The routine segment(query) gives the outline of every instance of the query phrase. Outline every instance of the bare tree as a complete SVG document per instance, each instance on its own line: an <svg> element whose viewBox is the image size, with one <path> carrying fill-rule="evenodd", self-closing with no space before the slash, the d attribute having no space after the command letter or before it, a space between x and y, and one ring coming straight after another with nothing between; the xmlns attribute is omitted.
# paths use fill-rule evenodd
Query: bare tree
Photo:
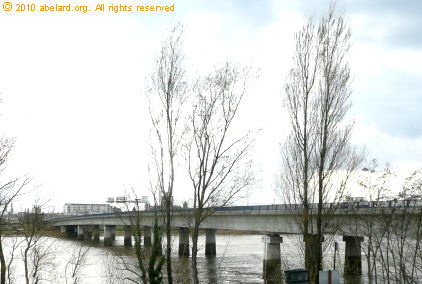
<svg viewBox="0 0 422 284"><path fill-rule="evenodd" d="M16 200L22 192L23 188L29 183L29 179L25 178L19 179L11 179L13 180L8 179L0 182L0 263L1 267L0 280L0 284L5 284L7 276L6 274L7 268L3 247L3 243L4 233L8 231L6 228L9 224L8 220L5 220L8 208L11 206L12 202ZM2 137L0 140L0 178L3 179L4 173L6 166L7 161L14 144L14 140Z"/></svg>
<svg viewBox="0 0 422 284"><path fill-rule="evenodd" d="M39 274L40 268L42 264L41 262L44 258L50 251L46 250L42 252L40 247L42 244L43 219L40 205L34 205L31 211L27 210L27 211L20 214L18 218L19 220L20 228L22 231L24 239L23 244L25 244L21 247L21 251L24 268L24 274L26 283L29 284L33 279L33 282L38 282L39 278Z"/></svg>
<svg viewBox="0 0 422 284"><path fill-rule="evenodd" d="M160 204L164 211L164 220L166 232L166 260L168 283L172 284L171 251L171 211L175 178L175 160L181 137L180 121L182 108L186 98L186 92L185 71L183 66L184 58L182 51L182 38L183 30L181 26L177 25L171 31L168 37L162 44L161 52L156 60L155 69L151 76L149 83L150 88L147 92L153 134L151 138L151 145L153 145L154 162L150 167L155 172L156 182L160 198Z"/></svg>
<svg viewBox="0 0 422 284"><path fill-rule="evenodd" d="M188 170L193 189L193 195L192 266L194 283L199 283L197 272L197 246L200 224L209 216L215 212L212 207L225 206L231 204L239 195L244 188L252 183L254 179L250 167L251 161L247 159L253 141L249 132L237 137L233 136L233 123L242 100L246 92L250 69L233 67L230 63L226 63L211 74L198 82L194 89L195 96L193 100L193 108L190 117L190 127L186 145Z"/></svg>
<svg viewBox="0 0 422 284"><path fill-rule="evenodd" d="M13 236L8 236L8 241L9 241L6 245L9 249L9 253L8 255L6 267L7 267L7 283L10 284L14 283L15 277L14 273L15 271L15 267L16 253L23 240L20 240L17 236L11 237Z"/></svg>
<svg viewBox="0 0 422 284"><path fill-rule="evenodd" d="M29 254L30 263L30 277L32 280L31 282L34 284L41 283L45 281L52 281L57 278L56 271L56 262L55 264L56 252L54 246L56 245L54 241L46 238L40 238L32 248Z"/></svg>
<svg viewBox="0 0 422 284"><path fill-rule="evenodd" d="M315 25L313 20L309 19L306 25L295 35L296 49L293 59L294 66L290 71L285 84L285 91L284 104L289 115L291 131L281 150L283 167L283 172L280 177L279 192L280 197L291 204L301 204L303 207L303 214L298 223L303 233L305 244L305 267L309 269L311 265L309 256L310 244L308 236L310 228L310 204L314 202L315 195L315 191L312 185L312 181L315 175L316 167L314 159L314 153L316 145L316 116L314 113L316 103L315 92L315 84L317 73L317 61L316 59L318 52L316 45Z"/></svg>
<svg viewBox="0 0 422 284"><path fill-rule="evenodd" d="M72 254L65 266L65 270L64 275L66 279L66 284L67 282L68 269L70 269L70 278L72 279L72 283L75 284L80 283L80 272L83 267L86 266L86 258L88 253L90 249L90 247L79 246L79 248L73 248Z"/></svg>
<svg viewBox="0 0 422 284"><path fill-rule="evenodd" d="M344 122L346 115L351 106L350 99L351 92L350 87L350 69L345 57L350 47L350 30L346 23L344 15L336 13L335 6L331 5L329 11L320 21L318 29L318 39L319 81L317 95L317 107L316 111L318 124L317 131L316 149L318 201L317 221L317 244L321 245L327 222L323 217L323 202L329 198L328 194L333 193L333 200L339 201L343 198L346 187L350 177L358 168L364 158L364 152L350 145L350 140L353 127L353 123ZM314 269L316 273L322 264L322 254L318 249ZM318 273L314 278L317 283Z"/></svg>
<svg viewBox="0 0 422 284"><path fill-rule="evenodd" d="M422 180L420 176L421 172L420 170L411 174L406 180L396 198L390 201L388 205L389 210L386 213L376 232L376 237L375 248L378 250L376 267L381 271L380 276L376 275L375 282L379 279L384 283L419 283L422 272L422 251L421 247L422 217L422 208L421 204L422 190Z"/></svg>
<svg viewBox="0 0 422 284"><path fill-rule="evenodd" d="M390 183L391 179L394 175L394 173L387 164L383 170L378 170L378 162L373 158L364 169L358 180L358 183L361 187L370 205L368 209L374 213L374 214L362 217L358 214L356 214L356 232L364 230L366 231L365 235L366 237L363 244L363 252L366 258L368 282L371 284L375 281L377 284L377 266L376 262L380 246L378 246L382 230L381 231L377 225L377 223L386 221L384 217L377 217L376 213L380 206L385 206L392 198L392 194L390 188Z"/></svg>
<svg viewBox="0 0 422 284"><path fill-rule="evenodd" d="M350 99L350 70L345 57L349 49L350 31L346 23L344 15L336 11L335 5L331 5L327 13L315 24L311 18L300 32L296 34L296 50L293 59L293 66L286 81L284 98L287 111L290 117L291 133L282 148L283 171L280 180L280 196L296 204L300 204L300 208L303 212L300 222L304 235L305 247L305 267L310 270L311 283L318 283L318 272L322 267L322 245L325 229L328 225L330 215L334 213L336 206L330 206L329 210L324 209L324 203L336 203L343 199L347 183L349 179L363 159L363 154L350 145L350 140L353 124L344 122L346 115L351 106ZM316 210L311 210L311 203L316 204Z"/></svg>

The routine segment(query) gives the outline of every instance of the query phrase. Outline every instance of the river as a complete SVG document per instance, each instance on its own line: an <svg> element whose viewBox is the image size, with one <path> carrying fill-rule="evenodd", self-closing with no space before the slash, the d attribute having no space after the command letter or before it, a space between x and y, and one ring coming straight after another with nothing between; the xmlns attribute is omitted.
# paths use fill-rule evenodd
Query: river
<svg viewBox="0 0 422 284"><path fill-rule="evenodd" d="M79 277L79 283L131 283L115 277L123 275L116 268L122 259L131 264L136 263L132 248L123 248L123 236L117 236L114 247L104 247L101 242L97 245L91 242L83 242L65 239L48 237L43 239L43 248L49 248L49 253L45 259L47 263L44 267L41 274L43 279L39 283L73 283L70 276L73 265L71 259L77 255L81 248L89 248L83 265L78 273ZM205 235L199 236L198 270L201 283L264 283L262 278L264 247L261 235L223 234L216 234L217 256L212 258L204 256ZM282 264L282 270L301 267L300 258L300 250L297 244L299 240L288 236L283 236L283 244L281 244ZM173 263L175 283L190 283L191 273L191 266L190 259L178 258L177 253L178 243L175 235L173 243L174 262ZM24 277L22 259L17 258L14 263L14 270L15 283L23 283ZM331 267L333 254L328 252L325 256L325 267ZM6 253L6 259L10 250L12 238L5 241ZM339 254L338 262L343 263L344 255ZM340 242L340 251L344 251L344 245ZM20 250L18 249L16 255L20 257Z"/></svg>

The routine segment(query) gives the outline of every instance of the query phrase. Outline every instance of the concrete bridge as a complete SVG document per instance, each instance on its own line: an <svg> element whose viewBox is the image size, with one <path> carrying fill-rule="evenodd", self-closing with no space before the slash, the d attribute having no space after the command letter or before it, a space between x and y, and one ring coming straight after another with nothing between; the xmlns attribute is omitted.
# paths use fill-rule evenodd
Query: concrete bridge
<svg viewBox="0 0 422 284"><path fill-rule="evenodd" d="M299 224L301 215L303 211L290 205L279 205L242 206L218 208L210 208L214 213L202 222L200 227L206 234L205 255L216 255L216 241L215 234L218 229L247 231L263 234L265 243L264 260L264 278L271 278L280 264L280 245L283 241L281 234L302 234ZM145 246L151 245L151 232L156 216L162 226L162 219L161 212L147 211L71 216L47 221L51 226L60 226L63 233L70 237L76 237L80 240L90 240L99 241L99 227L104 226L104 246L111 246L115 238L115 226L124 226L124 244L131 247L131 228L135 223L135 216L139 216L138 221L143 228ZM382 221L382 217L391 213L392 208L342 208L334 211L328 208L323 209L327 215L331 213L327 226L334 233L342 235L345 242L345 266L356 267L357 271L350 272L361 275L361 243L365 235L364 220L370 218ZM179 256L189 256L189 228L193 226L192 209L175 209L172 218L172 227L179 230ZM313 219L315 219L316 209L312 209ZM394 213L400 214L400 210Z"/></svg>

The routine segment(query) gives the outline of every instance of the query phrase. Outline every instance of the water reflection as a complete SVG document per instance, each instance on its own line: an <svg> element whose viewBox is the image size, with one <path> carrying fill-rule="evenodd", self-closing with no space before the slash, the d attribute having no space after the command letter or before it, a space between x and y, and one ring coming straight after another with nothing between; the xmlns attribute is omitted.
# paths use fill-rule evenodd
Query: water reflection
<svg viewBox="0 0 422 284"><path fill-rule="evenodd" d="M178 258L173 261L173 268L176 270L174 274L175 276L174 282L179 283L191 283L192 276L191 263L188 257L183 256Z"/></svg>
<svg viewBox="0 0 422 284"><path fill-rule="evenodd" d="M357 284L364 283L363 280L364 279L360 276L351 276L349 277L345 277L344 280L344 284Z"/></svg>
<svg viewBox="0 0 422 284"><path fill-rule="evenodd" d="M206 273L207 279L207 283L213 284L217 283L217 260L216 256L207 256L206 259L207 275Z"/></svg>

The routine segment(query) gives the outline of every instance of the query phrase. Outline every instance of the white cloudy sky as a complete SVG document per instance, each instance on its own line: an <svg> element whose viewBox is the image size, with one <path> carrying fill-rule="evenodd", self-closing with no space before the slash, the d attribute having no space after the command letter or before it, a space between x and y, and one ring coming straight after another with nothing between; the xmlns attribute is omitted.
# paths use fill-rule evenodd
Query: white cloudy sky
<svg viewBox="0 0 422 284"><path fill-rule="evenodd" d="M278 167L279 145L286 132L280 95L292 54L294 32L298 30L307 16L319 14L330 5L328 1L268 0L178 0L160 2L175 3L175 12L164 14L108 13L77 16L63 15L48 16L0 12L0 89L2 102L0 106L0 132L17 139L9 169L13 175L30 175L42 196L51 200L50 205L58 211L65 202L104 202L106 197L119 195L134 186L140 195L147 194L145 173L147 156L146 143L148 120L147 109L142 96L143 85L160 46L160 40L170 25L180 21L186 26L185 41L186 66L190 74L205 72L225 60L248 64L260 69L260 78L252 85L240 117L244 125L262 129L254 151L258 178L262 180L247 202L252 203L269 203L276 198L272 190L273 179ZM406 170L422 166L422 68L422 2L418 0L397 1L389 0L339 1L338 5L347 11L353 34L350 59L353 75L353 108L350 115L356 122L353 142L366 146L370 157ZM87 0L78 2L94 6L99 1ZM186 189L178 188L179 196L187 195ZM103 1L106 5L117 2Z"/></svg>

